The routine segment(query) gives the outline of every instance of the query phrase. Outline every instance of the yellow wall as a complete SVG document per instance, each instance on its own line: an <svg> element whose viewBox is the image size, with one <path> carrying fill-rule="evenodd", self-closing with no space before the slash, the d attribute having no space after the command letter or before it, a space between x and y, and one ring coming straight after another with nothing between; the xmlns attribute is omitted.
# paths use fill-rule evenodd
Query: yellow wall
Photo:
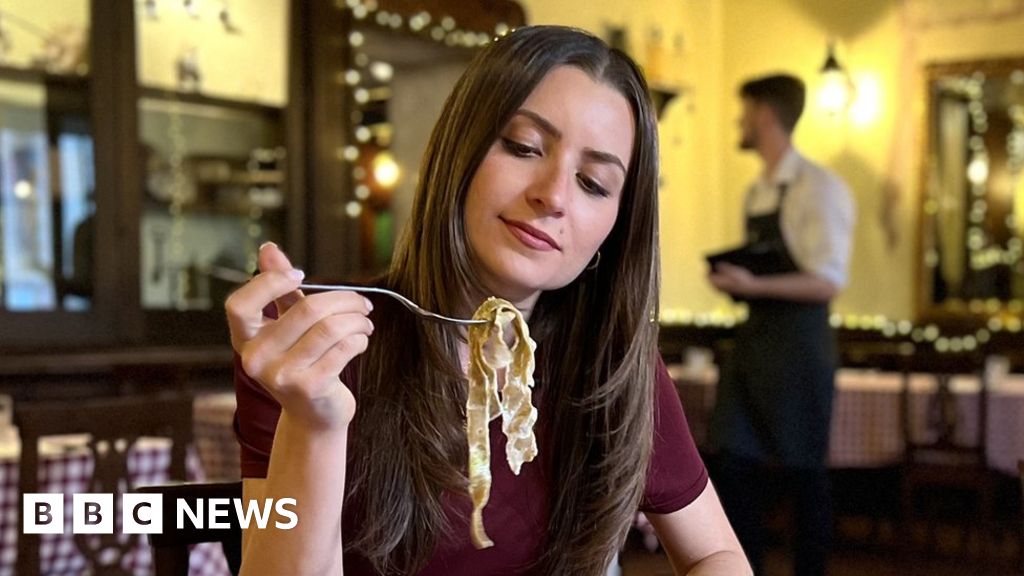
<svg viewBox="0 0 1024 576"><path fill-rule="evenodd" d="M84 72L74 69L75 54L82 54L82 49L87 49L89 20L89 0L6 0L0 4L0 10L6 15L0 15L0 25L9 44L2 56L3 65L15 67L28 67L48 51L44 48L47 36L58 35L69 49L61 60L55 63L54 71L63 73Z"/></svg>
<svg viewBox="0 0 1024 576"><path fill-rule="evenodd" d="M722 99L723 61L723 2L652 0L634 3L606 1L590 2L578 1L549 2L542 0L523 0L530 24L562 24L579 26L604 37L608 25L626 28L629 50L642 66L650 68L652 31L659 28L663 41L661 84L681 92L666 108L660 123L661 141L662 185L660 195L662 220L661 224L663 307L711 310L719 300L706 287L702 254L729 241L724 217L731 208L726 196L718 192L723 189L721 164L724 150L734 136L717 125L728 102ZM729 217L738 224L739 215Z"/></svg>
<svg viewBox="0 0 1024 576"><path fill-rule="evenodd" d="M202 91L206 94L278 105L287 103L287 44L289 0L237 0L229 3L231 20L240 30L239 34L226 34L220 19L221 2L197 1L198 12L194 17L188 14L180 0L159 0L155 19L149 17L141 1L136 3L136 35L138 51L138 75L141 85L171 89L177 88L176 60L184 52L195 46L202 76ZM90 0L12 0L0 2L0 23L10 44L6 53L0 53L3 65L26 67L45 53L45 36L54 35L70 48L55 64L53 71L66 73L86 71L75 69L75 55L88 47ZM91 0L96 3L112 0Z"/></svg>
<svg viewBox="0 0 1024 576"><path fill-rule="evenodd" d="M139 82L146 86L177 89L176 61L182 53L195 47L202 76L202 90L204 94L281 106L287 102L287 68L288 0L242 0L229 3L231 20L240 30L239 34L226 34L219 18L222 2L198 2L198 17L188 15L182 2L158 1L158 18L148 18L140 1L136 8Z"/></svg>
<svg viewBox="0 0 1024 576"><path fill-rule="evenodd" d="M914 315L914 296L923 102L922 68L926 63L1024 55L1024 14L1016 13L1008 3L964 0L941 10L926 0L731 0L649 1L626 7L613 2L524 0L531 22L573 24L601 33L606 22L627 26L632 37L642 38L652 24L683 34L686 51L674 61L679 70L676 82L688 89L682 100L671 105L662 121L662 224L663 312L667 319L678 319L683 311L701 312L731 310L730 304L707 288L702 254L738 242L741 236L741 199L744 188L760 168L756 157L736 149L737 87L747 76L782 70L798 74L809 86L808 107L795 135L796 145L808 156L832 168L851 185L859 215L849 285L834 305L835 312L911 319ZM828 37L836 38L839 56L858 86L857 99L846 117L830 118L816 104L817 79ZM634 48L634 55L643 63L645 51Z"/></svg>

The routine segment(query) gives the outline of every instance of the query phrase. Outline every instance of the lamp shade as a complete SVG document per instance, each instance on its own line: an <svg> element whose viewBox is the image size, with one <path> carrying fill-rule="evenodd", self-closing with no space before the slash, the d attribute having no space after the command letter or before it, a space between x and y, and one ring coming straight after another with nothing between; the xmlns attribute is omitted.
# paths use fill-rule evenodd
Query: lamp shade
<svg viewBox="0 0 1024 576"><path fill-rule="evenodd" d="M825 61L820 69L821 75L821 84L818 95L818 103L829 115L837 115L846 111L852 101L853 85L846 70L841 65L835 55L834 42L829 42Z"/></svg>

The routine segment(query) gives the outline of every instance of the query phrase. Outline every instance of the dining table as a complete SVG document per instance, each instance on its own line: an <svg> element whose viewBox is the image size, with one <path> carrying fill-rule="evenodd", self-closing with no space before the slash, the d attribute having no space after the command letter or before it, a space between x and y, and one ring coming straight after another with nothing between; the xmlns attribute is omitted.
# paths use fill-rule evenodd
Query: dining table
<svg viewBox="0 0 1024 576"><path fill-rule="evenodd" d="M977 446L983 439L988 466L992 469L1011 476L1017 476L1017 461L1024 458L1024 375L1010 374L988 383L985 430L981 430L978 406L981 387L980 377L972 375L955 375L942 382L943 375L927 373L902 373L878 370L844 368L837 371L828 457L829 468L879 468L901 464L905 455L905 440L902 398L904 385L908 391L907 431L914 442L934 441L936 433L932 425L940 383L949 389L957 425L952 439L956 444L967 447ZM707 433L717 389L718 373L714 366L695 370L681 364L669 365L695 440L700 447L707 447Z"/></svg>
<svg viewBox="0 0 1024 576"><path fill-rule="evenodd" d="M39 443L40 462L39 467L40 492L64 494L65 526L64 534L41 534L40 539L40 557L42 573L48 576L78 576L87 573L85 557L77 550L71 530L72 494L87 492L93 469L93 459L87 447L88 435L45 436ZM17 574L17 543L21 528L18 522L18 507L22 505L19 490L19 458L21 447L15 428L0 429L0 576L13 576ZM169 438L138 438L128 454L128 473L131 487L167 483L171 454L171 443ZM206 460L220 467L217 474L229 474L230 465L218 461L221 442L197 435L195 443L187 450L187 480L204 481L210 477L206 472ZM189 576L228 576L230 572L219 543L194 545L190 558ZM122 562L122 567L135 576L147 576L153 573L152 553L144 535L123 535L126 542L136 542ZM198 396L194 404L194 412L201 412L215 395L210 397Z"/></svg>

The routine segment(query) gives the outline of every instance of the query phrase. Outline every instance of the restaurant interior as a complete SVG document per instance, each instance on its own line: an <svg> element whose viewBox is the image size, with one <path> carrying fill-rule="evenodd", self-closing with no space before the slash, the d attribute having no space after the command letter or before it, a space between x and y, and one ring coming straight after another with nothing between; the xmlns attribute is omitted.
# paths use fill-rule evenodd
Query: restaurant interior
<svg viewBox="0 0 1024 576"><path fill-rule="evenodd" d="M836 514L834 574L1014 574L1024 572L1024 521L1021 507L1024 434L1024 0L328 0L5 0L0 9L0 574L229 574L220 545L176 540L154 549L144 537L79 538L21 533L19 493L111 492L178 479L202 483L212 490L237 490L239 453L233 430L232 354L222 306L227 295L254 271L258 246L273 240L311 277L334 280L365 277L385 270L410 209L419 157L444 98L476 50L523 24L561 24L583 27L629 53L644 69L658 113L660 137L661 347L698 446L704 448L720 365L728 359L747 308L711 289L705 256L741 242L743 194L760 169L755 156L738 149L739 86L749 76L786 70L806 82L809 100L793 141L806 156L836 172L849 186L857 212L848 284L830 308L840 354L828 457ZM656 538L639 516L612 574L672 574ZM773 511L769 574L789 573L790 510Z"/></svg>

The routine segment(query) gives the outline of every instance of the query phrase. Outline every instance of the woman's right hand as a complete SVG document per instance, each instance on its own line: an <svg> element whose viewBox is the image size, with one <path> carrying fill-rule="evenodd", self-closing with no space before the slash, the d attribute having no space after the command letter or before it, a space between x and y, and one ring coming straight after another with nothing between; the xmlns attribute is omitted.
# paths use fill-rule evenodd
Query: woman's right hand
<svg viewBox="0 0 1024 576"><path fill-rule="evenodd" d="M355 415L355 400L349 389L340 381L340 373L352 359L366 349L373 325L368 316L373 307L366 298L354 292L326 292L305 296L298 288L304 274L294 268L283 252L274 244L268 243L260 247L259 260L260 273L233 293L225 304L233 349L240 355L243 369L275 398L292 419L314 429L337 429L346 427ZM272 303L277 307L278 319L264 317L264 309Z"/></svg>

